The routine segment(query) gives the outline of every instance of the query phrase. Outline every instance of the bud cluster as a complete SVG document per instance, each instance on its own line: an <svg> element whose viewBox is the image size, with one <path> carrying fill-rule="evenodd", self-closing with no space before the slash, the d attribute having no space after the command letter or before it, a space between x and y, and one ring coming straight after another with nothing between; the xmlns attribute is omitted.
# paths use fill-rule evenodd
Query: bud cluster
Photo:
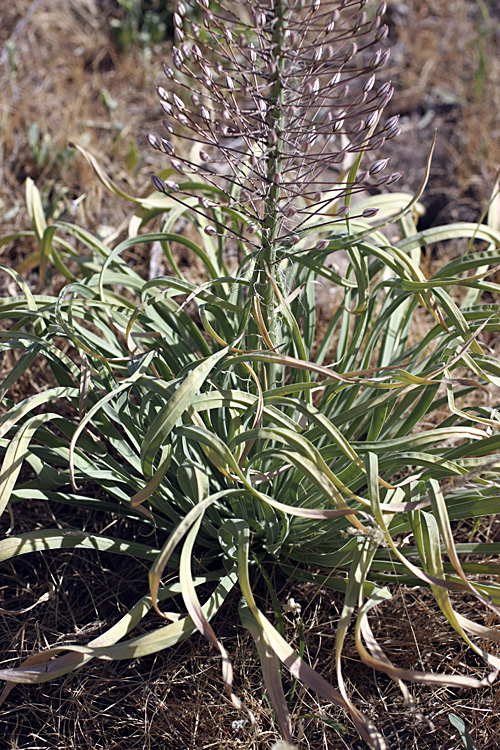
<svg viewBox="0 0 500 750"><path fill-rule="evenodd" d="M171 157L170 165L179 174L196 175L224 190L227 202L245 212L251 229L260 231L272 241L294 238L311 215L320 217L335 199L339 219L349 212L346 198L370 185L390 184L398 179L399 173L384 175L388 159L378 159L366 170L354 174L349 170L359 153L377 150L400 132L397 116L382 121L383 110L394 95L390 82L379 83L376 77L390 55L383 43L389 29L382 23L386 2L371 12L367 0L243 0L237 4L221 0L212 13L208 0L192 0L191 7L179 0L174 16L175 40L171 66L164 65L165 76L174 86L157 88L167 136L148 135L150 145ZM179 193L177 181L152 178L156 190ZM197 5L201 23L191 22ZM211 203L201 197L201 210L208 208Z"/></svg>

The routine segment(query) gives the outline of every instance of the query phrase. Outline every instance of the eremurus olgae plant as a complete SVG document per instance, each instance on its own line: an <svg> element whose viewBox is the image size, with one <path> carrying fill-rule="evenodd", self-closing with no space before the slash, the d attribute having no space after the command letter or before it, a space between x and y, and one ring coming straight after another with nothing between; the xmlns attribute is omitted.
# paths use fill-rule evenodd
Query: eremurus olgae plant
<svg viewBox="0 0 500 750"><path fill-rule="evenodd" d="M294 726L281 680L280 664L322 698L347 712L366 743L374 749L386 747L380 732L351 698L341 670L344 641L352 624L360 659L391 676L412 704L405 680L473 688L491 683L500 662L480 646L481 639L500 640L499 631L457 611L458 597L497 615L500 589L495 580L476 582L473 573L499 575L499 565L476 560L499 553L500 544L455 543L452 520L486 515L498 510L499 423L494 400L468 402L468 395L500 384L499 365L487 346L489 336L500 329L499 309L489 301L500 289L488 276L500 259L495 199L484 225L459 224L416 232L411 210L418 198L399 193L366 197L366 192L397 180L378 153L385 141L399 134L398 118L383 115L393 89L377 76L386 59L384 9L364 2L277 2L194 6L180 3L174 17L176 45L165 71L170 84L158 88L167 136L149 135L150 145L169 156L153 182L157 192L140 199L127 196L103 174L94 158L80 148L108 189L139 204L126 239L111 247L80 227L62 222L47 225L36 188L28 181L27 197L44 267L51 261L68 281L59 294L33 294L17 273L6 269L22 291L18 297L0 299L0 315L11 327L0 332L0 347L21 349L21 357L1 385L3 397L37 357L45 357L58 383L16 404L8 400L0 424L0 507L37 498L83 506L149 522L160 536L161 549L83 531L50 529L11 536L0 542L0 559L47 548L91 547L150 560L149 591L123 618L87 646L66 644L37 654L20 667L0 669L0 677L13 682L41 682L69 672L93 658L126 659L168 648L199 629L221 652L224 681L234 705L246 710L232 685L231 660L210 622L232 589L240 589L240 620L253 636L260 657L265 684L283 740L293 744ZM369 614L391 597L390 585L405 583L430 589L443 616L491 670L483 679L414 671L394 666L370 629ZM277 566L292 576L345 594L335 640L336 688L321 676L290 645L258 604L259 581L272 590L271 572ZM169 274L145 281L121 257L130 247L159 241L170 267ZM421 248L449 238L464 242L462 254L427 278L419 266ZM198 284L175 261L179 245L196 256L207 274ZM335 289L327 322L317 319L316 288L326 281ZM151 609L168 621L149 633L125 638ZM345 272L332 268L330 258L341 251L349 258ZM174 596L182 598L187 616L165 611ZM391 217L399 223L399 235L386 236L383 224ZM23 461L32 469L29 480L19 478ZM190 231L178 231L180 218L189 220ZM159 231L144 231L160 215ZM78 263L78 277L69 269L68 260ZM166 568L172 583L161 585ZM64 398L65 412L52 405Z"/></svg>

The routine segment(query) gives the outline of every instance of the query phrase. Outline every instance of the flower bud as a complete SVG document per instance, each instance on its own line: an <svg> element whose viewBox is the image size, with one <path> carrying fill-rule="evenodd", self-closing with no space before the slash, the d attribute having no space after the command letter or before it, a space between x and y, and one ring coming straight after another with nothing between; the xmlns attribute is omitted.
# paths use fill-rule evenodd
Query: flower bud
<svg viewBox="0 0 500 750"><path fill-rule="evenodd" d="M163 101L160 101L160 105L164 112L168 115L172 116L174 111L173 108L169 102L165 101L161 100Z"/></svg>
<svg viewBox="0 0 500 750"><path fill-rule="evenodd" d="M160 140L158 137L153 134L149 133L147 136L147 140L148 140L150 146L156 150L160 150L161 149L161 145Z"/></svg>
<svg viewBox="0 0 500 750"><path fill-rule="evenodd" d="M158 86L156 90L160 98L167 102L168 99L168 94L166 90L163 87L159 86Z"/></svg>
<svg viewBox="0 0 500 750"><path fill-rule="evenodd" d="M171 161L171 165L174 170L181 173L183 172L183 165L177 160L172 159Z"/></svg>
<svg viewBox="0 0 500 750"><path fill-rule="evenodd" d="M375 216L379 211L379 209L375 208L368 208L363 210L362 214L363 218L369 218Z"/></svg>
<svg viewBox="0 0 500 750"><path fill-rule="evenodd" d="M166 191L165 183L158 177L156 175L152 175L151 180L154 187L156 191L163 193L167 192Z"/></svg>
<svg viewBox="0 0 500 750"><path fill-rule="evenodd" d="M374 126L377 122L379 117L379 113L377 109L376 111L372 112L366 119L364 127L366 128L364 129L369 129Z"/></svg>
<svg viewBox="0 0 500 750"><path fill-rule="evenodd" d="M398 181L402 176L402 172L391 173L387 182L388 185L392 184Z"/></svg>
<svg viewBox="0 0 500 750"><path fill-rule="evenodd" d="M174 78L174 73L172 69L165 63L163 65L163 69L164 73L167 78L172 79Z"/></svg>
<svg viewBox="0 0 500 750"><path fill-rule="evenodd" d="M387 165L389 160L387 158L385 159L378 160L372 164L369 170L370 175L373 176L381 172L385 169Z"/></svg>
<svg viewBox="0 0 500 750"><path fill-rule="evenodd" d="M377 42L379 42L383 40L388 36L389 30L387 25L383 24L377 31L375 35L375 38Z"/></svg>
<svg viewBox="0 0 500 750"><path fill-rule="evenodd" d="M217 233L217 231L215 227L211 225L207 225L204 229L205 234L206 234L209 236L215 236Z"/></svg>
<svg viewBox="0 0 500 750"><path fill-rule="evenodd" d="M163 125L168 132L172 134L174 133L174 128L170 122L164 119L162 122Z"/></svg>
<svg viewBox="0 0 500 750"><path fill-rule="evenodd" d="M376 77L374 73L364 84L363 87L363 91L366 92L370 92L373 87L375 83Z"/></svg>
<svg viewBox="0 0 500 750"><path fill-rule="evenodd" d="M325 250L330 245L329 240L325 239L324 239L317 241L315 248L317 250Z"/></svg>
<svg viewBox="0 0 500 750"><path fill-rule="evenodd" d="M179 185L175 182L170 180L166 180L164 183L165 187L169 189L169 190L173 192L177 192L179 189Z"/></svg>
<svg viewBox="0 0 500 750"><path fill-rule="evenodd" d="M386 138L388 139L392 139L396 137L400 134L402 129L400 125L396 125L387 132Z"/></svg>
<svg viewBox="0 0 500 750"><path fill-rule="evenodd" d="M169 154L173 153L174 152L174 148L171 142L166 139L162 138L161 139L161 149L164 153Z"/></svg>
<svg viewBox="0 0 500 750"><path fill-rule="evenodd" d="M182 111L186 109L184 102L180 98L177 94L174 93L172 99L173 97L173 102L176 107L180 110Z"/></svg>

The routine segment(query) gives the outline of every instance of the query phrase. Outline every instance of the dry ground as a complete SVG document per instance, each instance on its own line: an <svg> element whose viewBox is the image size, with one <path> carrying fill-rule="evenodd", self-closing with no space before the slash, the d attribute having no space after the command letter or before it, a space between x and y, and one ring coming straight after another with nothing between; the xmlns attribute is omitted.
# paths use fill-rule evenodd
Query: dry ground
<svg viewBox="0 0 500 750"><path fill-rule="evenodd" d="M40 187L48 211L102 233L121 226L131 210L125 202L109 197L81 158L67 146L71 141L84 144L128 191L141 194L149 189L149 175L159 163L145 144L145 134L160 122L153 86L161 81L161 61L169 56L169 41L147 50L118 51L111 35L110 20L121 13L113 0L0 0L0 87L0 235L29 226L23 200L24 180L30 175ZM129 663L100 663L43 686L17 687L0 710L5 748L24 750L124 750L265 749L277 737L267 710L253 648L243 631L234 634L235 599L214 624L234 662L239 692L260 720L258 737L252 736L246 723L238 730L232 723L241 719L222 692L218 656L198 637L172 651ZM438 146L430 184L423 201L428 208L424 223L478 219L485 208L500 160L500 63L496 51L500 43L500 9L496 0L412 0L388 3L393 51L390 74L397 88L392 109L403 114L403 133L390 151L392 169L404 169L406 188L417 187L434 128L438 127ZM1 608L3 657L9 665L50 644L89 641L144 593L146 566L129 561L124 577L122 560L106 554L56 552L19 559L3 568ZM460 750L462 743L447 717L451 711L466 720L479 750L494 750L500 745L499 692L495 687L481 693L414 688L423 720L418 720L406 710L393 683L359 665L352 643L347 651L346 672L360 707L372 713L386 734L391 750ZM482 676L483 668L447 629L430 598L410 590L394 592L394 600L372 625L396 662L415 668L459 670ZM302 606L308 658L327 677L332 674L333 644L340 603L335 594L278 581L283 601L292 596ZM304 733L301 748L360 748L348 720L297 688L291 708L296 730ZM113 519L31 503L3 519L3 531L12 526L16 532L56 525L102 531L141 538L145 528L113 524ZM2 262L15 265L32 252L28 241L4 247ZM298 644L299 625L289 618L286 635ZM148 273L149 256L144 252L131 259ZM498 522L494 519L481 533L498 539ZM465 540L471 531L464 526L461 531Z"/></svg>

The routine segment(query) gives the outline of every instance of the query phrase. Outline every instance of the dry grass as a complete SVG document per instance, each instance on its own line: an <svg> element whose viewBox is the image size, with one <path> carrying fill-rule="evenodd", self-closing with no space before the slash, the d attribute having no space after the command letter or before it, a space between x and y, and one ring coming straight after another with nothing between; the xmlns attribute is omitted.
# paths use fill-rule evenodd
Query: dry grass
<svg viewBox="0 0 500 750"><path fill-rule="evenodd" d="M69 141L82 142L128 191L140 194L149 189L149 174L159 164L145 144L145 133L159 121L153 87L160 79L161 61L168 56L168 42L152 50L147 64L136 49L120 55L112 43L108 21L117 8L111 0L21 0L4 4L0 42L12 42L0 55L0 84L5 95L0 105L0 233L28 227L23 201L23 182L30 175L42 190L47 208L96 232L101 227L120 227L131 211L128 205L107 195L82 158L67 150ZM130 663L96 663L68 677L40 686L17 687L1 710L6 747L22 750L123 750L218 749L264 750L277 736L270 721L253 647L243 630L235 630L237 600L235 596L214 624L235 664L238 691L259 719L258 739L249 733L248 723L238 730L231 723L241 719L222 691L218 657L199 637L173 650ZM392 146L391 167L405 170L406 187L417 187L434 127L438 126L438 147L430 185L423 200L429 210L425 222L478 219L484 207L500 160L499 97L500 62L495 50L500 38L499 6L492 0L411 0L388 3L393 51L391 76L396 84L394 111L403 112L403 134ZM110 624L144 593L146 570L142 563L127 561L127 577L123 577L123 559L106 554L60 552L27 556L4 566L1 608L3 654L9 666L46 646L75 641L85 643ZM459 750L461 743L447 716L451 711L463 717L480 750L496 750L500 739L500 695L495 688L478 693L462 690L413 688L419 711L433 723L414 717L405 706L393 682L359 665L352 642L347 651L346 674L360 707L373 714L385 732L391 750ZM395 663L414 668L447 669L483 676L484 668L445 625L431 597L412 590L396 590L394 599L370 619L375 633ZM282 601L292 597L302 605L308 659L329 679L333 672L333 645L341 600L330 592L283 582ZM302 748L355 749L361 747L347 719L297 687L291 708L295 725L303 735ZM102 531L107 521L76 510L33 503L13 509L15 532L59 525ZM28 129L34 122L50 147L47 161L39 164L28 143ZM2 262L16 265L34 249L27 240L4 249ZM146 527L115 524L105 533L140 538ZM347 726L343 735L318 718L326 715ZM298 623L287 619L287 636L299 644ZM146 268L150 260L145 251L133 260ZM497 523L483 529L491 539L498 535ZM32 607L46 593L49 598Z"/></svg>

